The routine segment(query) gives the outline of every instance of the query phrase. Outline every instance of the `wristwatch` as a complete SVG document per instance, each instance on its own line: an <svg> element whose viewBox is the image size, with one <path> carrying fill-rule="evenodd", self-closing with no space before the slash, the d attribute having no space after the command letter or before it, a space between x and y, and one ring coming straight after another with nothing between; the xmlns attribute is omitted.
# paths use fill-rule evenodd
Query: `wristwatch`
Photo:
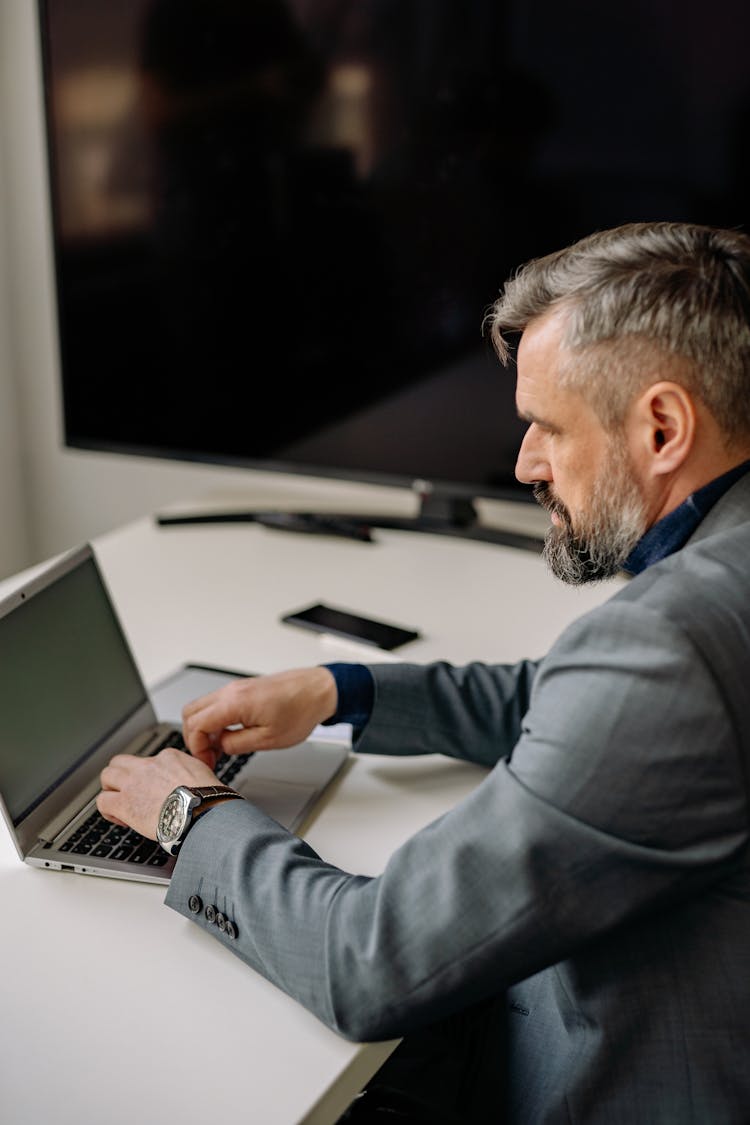
<svg viewBox="0 0 750 1125"><path fill-rule="evenodd" d="M168 796L164 802L160 811L157 824L157 839L162 848L170 855L176 855L195 820L207 810L222 802L232 799L243 799L240 794L224 784L204 787L177 786Z"/></svg>

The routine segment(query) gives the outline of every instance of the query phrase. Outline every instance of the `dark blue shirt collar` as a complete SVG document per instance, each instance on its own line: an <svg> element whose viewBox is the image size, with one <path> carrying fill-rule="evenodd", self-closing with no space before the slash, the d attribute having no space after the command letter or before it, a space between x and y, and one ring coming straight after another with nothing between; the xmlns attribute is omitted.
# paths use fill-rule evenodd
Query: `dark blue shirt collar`
<svg viewBox="0 0 750 1125"><path fill-rule="evenodd" d="M676 508L651 527L639 541L621 568L630 575L635 575L679 549L684 545L713 506L726 491L750 469L750 459L733 468L691 494Z"/></svg>

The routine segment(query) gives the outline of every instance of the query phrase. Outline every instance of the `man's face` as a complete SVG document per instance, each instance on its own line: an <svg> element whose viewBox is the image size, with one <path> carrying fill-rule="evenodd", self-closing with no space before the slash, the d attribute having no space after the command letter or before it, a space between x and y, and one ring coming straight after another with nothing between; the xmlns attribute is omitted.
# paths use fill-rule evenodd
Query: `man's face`
<svg viewBox="0 0 750 1125"><path fill-rule="evenodd" d="M580 584L614 576L647 528L646 508L628 446L627 430L614 436L605 430L593 409L577 390L560 386L561 346L565 313L557 312L533 321L523 334L518 352L517 406L520 417L529 423L516 463L516 476L522 483L533 484L535 497L550 513L552 525L546 537L544 554L554 574L569 583Z"/></svg>

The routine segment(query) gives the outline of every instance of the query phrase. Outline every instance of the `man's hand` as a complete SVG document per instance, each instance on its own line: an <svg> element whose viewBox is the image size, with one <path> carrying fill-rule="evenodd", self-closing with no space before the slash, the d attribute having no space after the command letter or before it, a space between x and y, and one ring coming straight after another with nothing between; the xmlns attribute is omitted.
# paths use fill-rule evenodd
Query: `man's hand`
<svg viewBox="0 0 750 1125"><path fill-rule="evenodd" d="M98 809L107 820L133 828L144 836L155 840L158 817L162 804L171 791L179 785L194 786L208 786L217 784L217 779L212 770L204 762L173 748L168 748L153 757L144 758L128 755L115 755L101 774L102 791L97 798Z"/></svg>
<svg viewBox="0 0 750 1125"><path fill-rule="evenodd" d="M288 747L305 740L317 724L331 717L335 712L337 704L336 682L331 672L324 667L312 667L234 681L222 688L190 703L183 709L183 733L186 744L192 755L213 767L220 754L244 754L256 751Z"/></svg>

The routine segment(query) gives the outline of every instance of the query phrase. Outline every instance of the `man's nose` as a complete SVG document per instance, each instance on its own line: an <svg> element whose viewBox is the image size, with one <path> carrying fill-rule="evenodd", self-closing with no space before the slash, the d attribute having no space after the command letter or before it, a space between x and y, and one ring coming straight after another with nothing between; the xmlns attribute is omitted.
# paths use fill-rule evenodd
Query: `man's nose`
<svg viewBox="0 0 750 1125"><path fill-rule="evenodd" d="M551 467L544 453L543 444L533 422L527 430L522 441L515 467L515 476L522 484L532 484L538 481L552 481Z"/></svg>

